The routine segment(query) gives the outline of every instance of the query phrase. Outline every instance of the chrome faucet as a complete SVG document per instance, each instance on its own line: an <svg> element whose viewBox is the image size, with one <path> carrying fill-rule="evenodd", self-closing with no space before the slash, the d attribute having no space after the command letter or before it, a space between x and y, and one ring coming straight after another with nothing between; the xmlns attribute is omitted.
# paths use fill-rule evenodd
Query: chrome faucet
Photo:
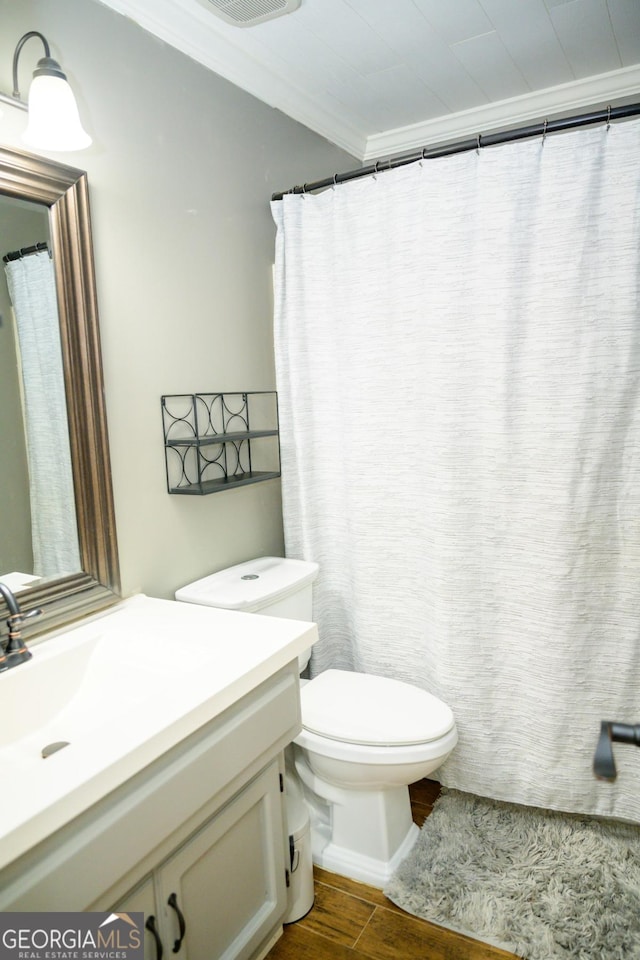
<svg viewBox="0 0 640 960"><path fill-rule="evenodd" d="M7 620L8 634L8 641L5 647L0 642L0 673L31 658L32 654L26 647L21 637L21 624L26 619L41 615L42 611L38 609L33 609L27 612L23 613L17 600L10 588L0 582L0 594L4 599L10 615Z"/></svg>

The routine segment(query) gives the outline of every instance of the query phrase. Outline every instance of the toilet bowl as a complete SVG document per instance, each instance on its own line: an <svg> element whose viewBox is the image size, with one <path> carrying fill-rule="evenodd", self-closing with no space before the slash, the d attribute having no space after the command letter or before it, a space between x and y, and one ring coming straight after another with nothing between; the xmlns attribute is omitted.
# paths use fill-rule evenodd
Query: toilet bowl
<svg viewBox="0 0 640 960"><path fill-rule="evenodd" d="M404 682L372 675L328 669L301 688L303 730L294 741L295 768L302 782L311 812L313 860L323 868L382 888L416 841L419 831L412 818L408 785L429 775L443 763L457 743L457 733L452 712L447 705L425 691Z"/></svg>
<svg viewBox="0 0 640 960"><path fill-rule="evenodd" d="M419 830L412 820L408 785L429 775L445 761L458 741L453 713L445 703L420 688L400 680L349 671L328 669L309 681L301 681L302 730L292 745L293 763L310 811L313 862L331 871L382 888L416 841ZM311 621L312 584L318 572L317 563L270 557L240 564L184 587L175 594L178 600ZM299 659L299 671L305 670L310 652Z"/></svg>

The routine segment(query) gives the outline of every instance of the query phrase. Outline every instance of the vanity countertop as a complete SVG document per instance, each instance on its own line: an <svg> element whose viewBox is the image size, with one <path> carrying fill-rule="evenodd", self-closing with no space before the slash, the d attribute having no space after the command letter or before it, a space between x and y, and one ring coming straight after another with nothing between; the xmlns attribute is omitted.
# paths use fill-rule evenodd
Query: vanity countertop
<svg viewBox="0 0 640 960"><path fill-rule="evenodd" d="M32 646L33 659L0 676L0 763L3 784L0 793L0 870L222 713L309 648L318 637L315 624L162 600L139 595L118 604L107 612ZM43 759L43 748L60 742L68 744Z"/></svg>

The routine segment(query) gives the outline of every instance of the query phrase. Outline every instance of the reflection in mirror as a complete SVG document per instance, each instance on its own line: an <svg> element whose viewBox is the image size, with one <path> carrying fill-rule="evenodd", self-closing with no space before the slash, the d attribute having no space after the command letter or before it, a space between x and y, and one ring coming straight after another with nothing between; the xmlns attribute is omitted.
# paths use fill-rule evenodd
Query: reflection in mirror
<svg viewBox="0 0 640 960"><path fill-rule="evenodd" d="M19 360L14 319L4 269L0 273L0 442L2 453L0 460L0 490L2 494L0 502L0 579L5 578L8 571L20 571L33 572L33 554L31 532L31 514L29 498L29 481ZM48 242L48 211L46 207L0 196L0 253L26 246L31 236ZM16 584L8 583L12 590Z"/></svg>
<svg viewBox="0 0 640 960"><path fill-rule="evenodd" d="M81 171L24 154L0 149L0 255L10 254L6 281L0 278L0 580L19 590L22 607L39 606L45 611L37 626L40 632L95 611L118 599L119 581L94 278L86 175ZM21 249L47 243L50 251L20 254Z"/></svg>
<svg viewBox="0 0 640 960"><path fill-rule="evenodd" d="M67 575L81 571L77 530L55 278L48 245L48 208L0 196L0 250L6 250L3 256L4 270L0 272L0 360L4 368L0 377L0 439L5 455L0 463L0 580L14 590L38 578Z"/></svg>

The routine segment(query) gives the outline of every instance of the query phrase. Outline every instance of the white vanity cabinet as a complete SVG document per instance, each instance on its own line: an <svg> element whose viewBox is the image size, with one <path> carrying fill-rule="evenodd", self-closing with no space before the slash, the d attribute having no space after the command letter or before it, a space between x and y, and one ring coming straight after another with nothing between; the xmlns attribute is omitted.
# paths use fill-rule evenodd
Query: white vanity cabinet
<svg viewBox="0 0 640 960"><path fill-rule="evenodd" d="M145 920L154 916L158 940L147 930L145 942L145 960L159 960L159 943L166 960L259 960L279 936L287 909L287 870L289 863L283 787L284 749L301 730L297 650L293 659L243 695L229 698L229 705L200 725L191 724L192 732L68 823L0 870L0 910L144 912ZM169 903L173 893L186 929L181 937L179 914Z"/></svg>
<svg viewBox="0 0 640 960"><path fill-rule="evenodd" d="M111 907L115 913L141 911L145 914L145 960L166 960L174 954L178 960L243 960L260 955L273 939L274 929L278 930L287 904L280 764L277 760L271 763L214 816L164 860L132 891Z"/></svg>

